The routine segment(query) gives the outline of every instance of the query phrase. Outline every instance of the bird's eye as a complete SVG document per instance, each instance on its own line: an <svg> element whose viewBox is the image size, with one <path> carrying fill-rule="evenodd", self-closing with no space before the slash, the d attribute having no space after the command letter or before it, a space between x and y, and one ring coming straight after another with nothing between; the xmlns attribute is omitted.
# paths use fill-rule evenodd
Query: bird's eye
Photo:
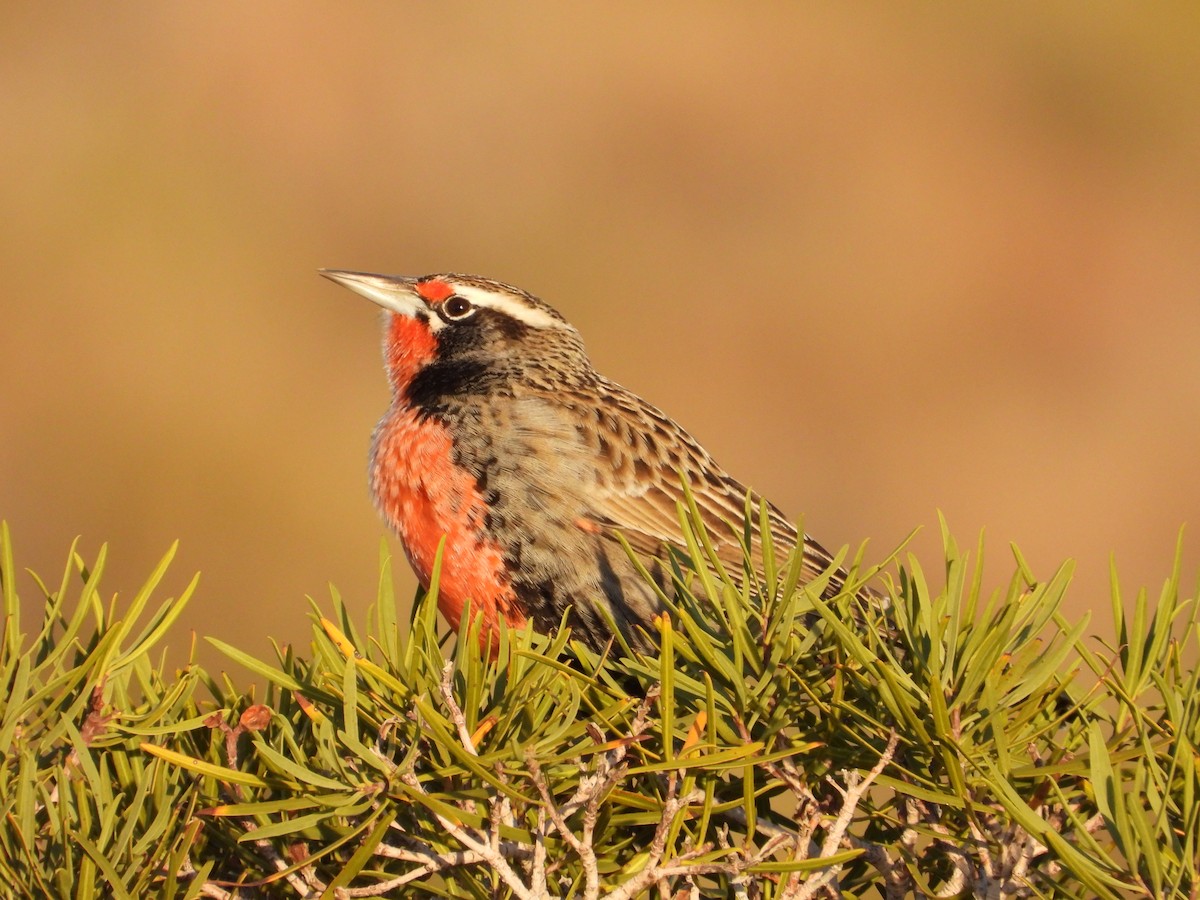
<svg viewBox="0 0 1200 900"><path fill-rule="evenodd" d="M469 315L474 311L474 307L470 301L463 297L458 295L452 295L445 300L441 307L441 311L445 319L452 320L463 319Z"/></svg>

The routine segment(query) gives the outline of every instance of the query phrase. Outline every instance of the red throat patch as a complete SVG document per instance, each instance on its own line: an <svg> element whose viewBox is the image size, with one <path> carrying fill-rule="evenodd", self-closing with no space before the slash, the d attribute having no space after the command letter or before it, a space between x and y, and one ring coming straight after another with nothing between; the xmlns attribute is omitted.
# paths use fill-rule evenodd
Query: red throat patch
<svg viewBox="0 0 1200 900"><path fill-rule="evenodd" d="M390 312L385 339L385 359L390 382L394 391L402 390L422 368L435 358L437 350L437 342L427 322L417 317Z"/></svg>
<svg viewBox="0 0 1200 900"><path fill-rule="evenodd" d="M453 289L450 285L443 281L437 280L430 280L431 281L418 282L415 287L416 291L421 298L430 303L435 303L443 301L454 293Z"/></svg>

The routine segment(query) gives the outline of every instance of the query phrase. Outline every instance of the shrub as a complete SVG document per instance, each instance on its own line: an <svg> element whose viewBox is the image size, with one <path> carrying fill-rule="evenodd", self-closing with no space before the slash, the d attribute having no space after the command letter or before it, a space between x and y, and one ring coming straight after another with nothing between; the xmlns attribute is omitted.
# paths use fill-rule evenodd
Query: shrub
<svg viewBox="0 0 1200 900"><path fill-rule="evenodd" d="M308 655L280 646L268 661L211 640L266 685L245 691L190 664L170 674L154 654L191 594L152 603L173 547L126 608L101 599L104 548L91 568L72 549L66 573L54 591L33 578L47 605L36 635L22 634L10 535L0 532L0 568L6 617L1 647L0 876L15 896L212 897L742 897L1196 897L1200 834L1198 620L1194 605L1181 599L1179 563L1153 605L1144 591L1126 605L1113 577L1116 647L1088 638L1089 621L1068 622L1059 611L1070 568L1037 583L1018 554L1008 590L981 597L982 544L972 565L944 528L945 585L932 588L915 558L907 557L883 609L855 596L868 571L832 599L820 600L822 582L799 587L799 558L776 559L768 546L765 578L722 570L696 520L685 515L697 568L675 559L678 593L661 619L657 654L594 653L568 633L506 632L494 654L482 653L477 634L439 636L435 587L416 602L407 633L398 621L386 550L381 555L380 593L364 627L355 624L335 591L327 613L315 607Z"/></svg>

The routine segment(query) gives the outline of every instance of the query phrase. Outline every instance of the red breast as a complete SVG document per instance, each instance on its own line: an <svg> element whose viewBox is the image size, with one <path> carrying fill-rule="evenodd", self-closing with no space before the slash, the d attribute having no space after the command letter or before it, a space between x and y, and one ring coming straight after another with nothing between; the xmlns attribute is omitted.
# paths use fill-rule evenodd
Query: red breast
<svg viewBox="0 0 1200 900"><path fill-rule="evenodd" d="M467 601L484 616L484 632L494 642L499 617L518 627L525 621L504 568L503 551L485 532L487 506L471 474L453 463L453 437L446 425L402 404L405 387L437 355L437 340L424 320L390 312L385 341L386 362L396 401L376 430L370 472L372 493L382 515L399 536L409 560L423 586L428 588L439 543L445 538L438 596L438 608L453 628L458 628Z"/></svg>

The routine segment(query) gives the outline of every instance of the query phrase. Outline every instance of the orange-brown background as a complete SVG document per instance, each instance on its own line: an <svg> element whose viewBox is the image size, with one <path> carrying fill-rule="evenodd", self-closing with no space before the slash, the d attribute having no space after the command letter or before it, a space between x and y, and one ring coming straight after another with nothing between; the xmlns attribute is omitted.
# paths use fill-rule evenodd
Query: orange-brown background
<svg viewBox="0 0 1200 900"><path fill-rule="evenodd" d="M0 291L0 513L14 528L19 562L55 580L75 534L87 556L111 542L107 589L131 593L174 537L183 541L169 589L204 571L187 626L265 653L268 637L304 641L307 592L323 600L331 580L361 613L374 595L380 526L365 494L367 436L386 402L374 308L315 276L319 265L399 272L468 271L517 282L555 303L582 329L598 366L680 418L721 460L833 546L869 538L877 556L921 523L916 549L936 580L938 507L966 545L987 526L993 586L1009 573L1009 540L1046 576L1067 556L1080 562L1072 605L1107 612L1106 561L1113 550L1126 584L1158 586L1169 570L1177 528L1200 508L1200 20L1196 6L1004 4L907 9L885 5L220 3L28 4L0 16ZM1200 569L1200 538L1186 542L1188 580Z"/></svg>

